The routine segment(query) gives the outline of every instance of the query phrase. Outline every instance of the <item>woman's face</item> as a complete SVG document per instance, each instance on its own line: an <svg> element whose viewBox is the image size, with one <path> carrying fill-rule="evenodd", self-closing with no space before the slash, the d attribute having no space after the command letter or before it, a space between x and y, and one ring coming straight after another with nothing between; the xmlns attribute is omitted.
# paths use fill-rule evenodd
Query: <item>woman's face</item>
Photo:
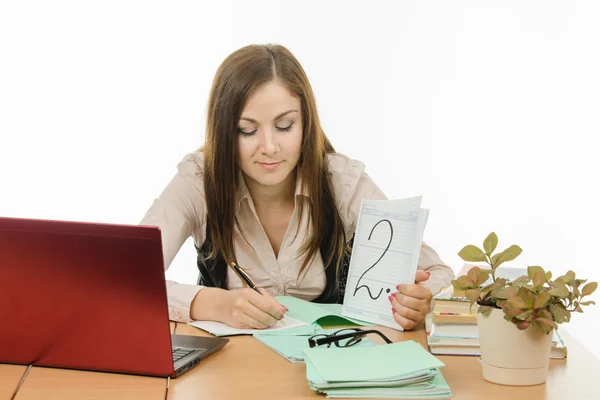
<svg viewBox="0 0 600 400"><path fill-rule="evenodd" d="M250 96L242 112L238 126L238 164L245 176L247 184L256 187L272 187L286 183L286 179L294 179L290 173L294 171L300 157L303 131L300 100L295 97L282 85L276 81L271 81L260 88Z"/></svg>

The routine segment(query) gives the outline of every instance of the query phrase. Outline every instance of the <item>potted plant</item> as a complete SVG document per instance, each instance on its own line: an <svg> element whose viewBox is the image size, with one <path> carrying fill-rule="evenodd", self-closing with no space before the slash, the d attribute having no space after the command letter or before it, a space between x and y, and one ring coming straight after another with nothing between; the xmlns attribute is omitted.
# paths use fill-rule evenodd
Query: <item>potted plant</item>
<svg viewBox="0 0 600 400"><path fill-rule="evenodd" d="M508 385L532 385L546 382L552 341L552 333L558 324L569 322L573 312L583 312L582 307L596 303L582 300L592 294L598 286L597 282L587 282L583 279L578 279L573 271L569 270L566 274L553 279L551 271L546 271L540 266L528 266L526 276L522 276L510 281L496 276L496 269L503 263L514 260L521 254L522 250L519 246L513 245L500 252L494 253L498 243L498 236L492 231L484 241L482 249L474 245L467 245L457 254L466 262L479 262L487 264L484 268L474 267L452 282L455 289L464 291L472 306L478 303L477 316L483 377L490 382Z"/></svg>

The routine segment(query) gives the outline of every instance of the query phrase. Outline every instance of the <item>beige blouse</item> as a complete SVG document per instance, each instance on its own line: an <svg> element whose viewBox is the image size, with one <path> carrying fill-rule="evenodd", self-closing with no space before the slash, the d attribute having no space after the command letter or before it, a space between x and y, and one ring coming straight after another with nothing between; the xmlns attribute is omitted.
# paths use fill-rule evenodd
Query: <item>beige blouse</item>
<svg viewBox="0 0 600 400"><path fill-rule="evenodd" d="M318 251L307 273L297 278L304 259L296 257L303 243L304 235L311 235L312 226L302 229L294 241L297 226L305 227L310 214L305 211L300 222L297 205L284 237L277 258L260 223L251 197L243 179L239 179L240 183L236 193L236 212L241 226L250 244L246 242L237 229L234 233L234 241L237 260L259 287L263 288L273 295L289 295L308 300L316 299L325 288L325 277L323 261ZM203 152L196 152L186 156L180 163L176 174L145 215L140 225L158 226L161 230L165 269L167 269L184 242L191 236L199 248L205 240L206 222L206 207L203 180ZM366 173L364 164L340 154L330 154L327 160L335 197L348 241L352 236L356 228L357 217L362 199L386 199L386 197ZM417 268L431 273L429 280L424 283L434 294L449 285L454 276L453 270L443 263L432 248L423 243ZM167 281L167 288L170 320L189 323L191 302L202 286ZM230 268L227 278L228 289L244 287L241 281ZM300 191L301 186L298 179L295 196L308 196Z"/></svg>

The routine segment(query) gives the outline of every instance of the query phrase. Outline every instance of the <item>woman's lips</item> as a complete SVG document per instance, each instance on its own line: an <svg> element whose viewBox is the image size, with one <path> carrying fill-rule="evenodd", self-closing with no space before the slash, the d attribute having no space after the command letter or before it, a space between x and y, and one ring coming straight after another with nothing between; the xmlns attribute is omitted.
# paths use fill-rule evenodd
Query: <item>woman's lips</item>
<svg viewBox="0 0 600 400"><path fill-rule="evenodd" d="M263 168L268 170L272 170L277 168L281 163L282 162L270 163L262 163L258 162L257 164Z"/></svg>

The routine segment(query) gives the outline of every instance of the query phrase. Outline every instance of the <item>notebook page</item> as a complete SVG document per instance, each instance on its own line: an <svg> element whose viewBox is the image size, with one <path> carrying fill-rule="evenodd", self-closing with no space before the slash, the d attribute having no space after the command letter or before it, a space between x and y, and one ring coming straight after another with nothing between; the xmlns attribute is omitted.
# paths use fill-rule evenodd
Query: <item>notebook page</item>
<svg viewBox="0 0 600 400"><path fill-rule="evenodd" d="M284 316L283 322L279 321L272 327L264 329L240 329L231 327L223 323L214 321L193 321L188 324L217 336L249 335L261 332L266 332L283 331L287 329L300 327L308 325L307 323L288 316Z"/></svg>
<svg viewBox="0 0 600 400"><path fill-rule="evenodd" d="M394 321L388 296L397 291L396 286L401 283L414 283L424 230L428 215L428 210L420 208L421 196L399 200L363 200L359 213L344 300L342 315L401 330L401 326Z"/></svg>

